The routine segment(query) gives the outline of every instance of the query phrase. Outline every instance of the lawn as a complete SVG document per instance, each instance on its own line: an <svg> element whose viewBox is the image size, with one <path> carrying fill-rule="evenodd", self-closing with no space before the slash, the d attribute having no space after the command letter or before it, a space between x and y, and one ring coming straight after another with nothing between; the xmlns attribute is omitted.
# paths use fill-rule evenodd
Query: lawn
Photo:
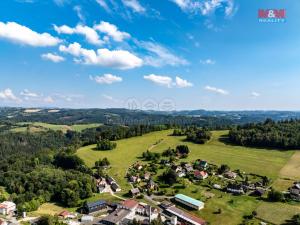
<svg viewBox="0 0 300 225"><path fill-rule="evenodd" d="M123 190L120 194L126 193L131 187L128 183L125 177L126 172L129 166L140 159L141 154L149 148L154 152L161 152L165 150L169 147L173 148L180 144L185 144L189 146L191 152L185 161L192 161L199 158L207 160L211 163L219 165L223 164L227 164L233 169L238 169L250 173L254 173L267 176L274 180L277 178L280 171L293 155L294 151L284 151L263 149L251 148L229 145L220 141L220 138L227 134L227 131L214 131L212 140L203 145L195 144L184 141L184 137L178 137L170 136L171 130L155 132L141 136L117 141L117 148L111 151L94 151L95 145L87 146L81 148L77 151L77 155L83 159L88 166L92 167L95 161L101 158L107 157L111 163L112 168L107 172L117 180ZM257 208L259 201L252 197L244 196L234 196L205 188L194 184L190 184L184 189L179 189L179 193L183 193L205 202L205 208L199 212L192 212L202 217L213 224L238 224L242 222L242 217L249 214ZM159 139L164 139L158 144L153 146ZM222 214L215 213L221 208ZM206 196L212 195L213 197Z"/></svg>
<svg viewBox="0 0 300 225"><path fill-rule="evenodd" d="M264 202L260 204L256 210L257 212L257 218L258 218L264 221L274 224L282 224L289 220L296 214L300 214L300 206L298 205L293 205L281 203L274 203Z"/></svg>
<svg viewBox="0 0 300 225"><path fill-rule="evenodd" d="M33 123L18 123L19 127L12 128L11 131L16 132L25 132L29 129L30 132L37 132L44 131L49 129L57 131L57 130L61 130L63 132L67 132L67 130L71 130L75 131L80 132L85 129L90 128L94 128L102 125L98 123L84 124L66 125L52 124L39 122L35 122Z"/></svg>
<svg viewBox="0 0 300 225"><path fill-rule="evenodd" d="M29 213L30 216L50 215L56 215L65 210L72 212L77 212L75 211L79 208L78 207L72 208L66 208L59 205L55 203L43 203L39 208L39 209L33 212ZM91 197L87 199L81 201L81 205L84 201L91 202L92 202L102 199L100 200L105 200L111 202L119 202L121 201L117 198L107 193L102 193L104 194L95 194Z"/></svg>

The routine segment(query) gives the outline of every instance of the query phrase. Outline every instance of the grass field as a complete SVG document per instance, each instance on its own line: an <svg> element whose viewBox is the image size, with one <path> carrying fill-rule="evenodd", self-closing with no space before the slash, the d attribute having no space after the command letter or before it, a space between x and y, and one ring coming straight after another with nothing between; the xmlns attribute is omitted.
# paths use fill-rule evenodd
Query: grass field
<svg viewBox="0 0 300 225"><path fill-rule="evenodd" d="M57 131L57 130L61 130L63 132L67 132L67 130L71 130L79 132L83 130L88 128L92 128L100 126L102 124L97 123L91 124L78 124L67 126L69 125L62 125L52 124L39 122L36 122L32 123L19 123L20 126L15 128L12 128L11 131L16 132L25 132L29 129L30 132L35 132L44 131L49 129Z"/></svg>
<svg viewBox="0 0 300 225"><path fill-rule="evenodd" d="M258 207L256 211L257 211L257 218L259 218L267 222L275 224L284 224L285 222L293 217L293 215L298 214L300 213L300 206L298 205L292 205L281 203L276 203L262 202Z"/></svg>
<svg viewBox="0 0 300 225"><path fill-rule="evenodd" d="M123 191L121 194L126 193L131 187L128 183L125 177L126 172L129 166L138 160L142 153L151 147L151 151L156 152L161 152L165 150L169 147L173 148L180 144L185 144L189 146L191 152L185 161L192 161L199 158L207 160L210 162L218 165L225 164L229 165L233 169L239 169L242 171L264 175L276 180L281 170L289 161L295 151L283 151L251 148L229 145L220 141L220 138L227 134L227 131L214 131L212 140L204 145L195 144L188 142L184 142L184 137L178 137L170 136L171 130L155 132L140 137L136 137L117 141L117 148L111 151L94 151L95 145L88 146L81 148L77 151L77 155L83 159L88 166L92 167L95 161L101 158L107 157L111 163L112 168L108 171L110 175L114 177L121 186ZM243 215L248 215L257 208L259 202L254 198L246 196L234 196L205 188L191 184L186 188L178 191L205 202L205 209L194 213L201 216L212 224L237 224L241 223ZM157 145L153 146L159 139L164 139ZM206 194L215 195L211 198L206 198ZM215 214L218 209L222 210L222 214Z"/></svg>
<svg viewBox="0 0 300 225"><path fill-rule="evenodd" d="M62 207L55 203L45 203L39 207L39 209L29 214L31 216L50 215L56 215L65 210L72 212L76 212L77 208L78 207L72 208L66 208ZM100 200L105 200L111 202L117 202L121 201L117 198L107 193L103 193L105 194L95 194L91 197L80 202L83 203L84 201L91 202L96 201L102 199Z"/></svg>

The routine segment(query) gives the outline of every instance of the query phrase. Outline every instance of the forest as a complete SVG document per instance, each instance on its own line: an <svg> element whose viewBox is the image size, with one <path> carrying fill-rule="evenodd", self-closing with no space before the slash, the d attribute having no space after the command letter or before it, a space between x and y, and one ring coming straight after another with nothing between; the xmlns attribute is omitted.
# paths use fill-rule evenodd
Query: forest
<svg viewBox="0 0 300 225"><path fill-rule="evenodd" d="M39 206L45 202L54 201L59 203L64 206L71 207L80 206L80 201L89 197L96 191L96 185L92 170L86 166L84 162L74 154L77 149L82 146L90 143L94 144L101 140L115 140L142 135L148 132L170 128L168 126L146 125L123 126L113 125L112 126L104 125L97 128L86 129L81 132L69 131L66 132L49 130L40 132L0 132L0 186L5 187L6 191L11 195L11 199L16 203L20 211L31 211L36 210Z"/></svg>
<svg viewBox="0 0 300 225"><path fill-rule="evenodd" d="M295 120L295 119L280 121L276 122L268 118L265 122L261 123L251 123L240 126L237 126L230 130L229 135L229 140L233 143L239 145L246 146L265 147L269 148L286 149L300 149L300 120Z"/></svg>

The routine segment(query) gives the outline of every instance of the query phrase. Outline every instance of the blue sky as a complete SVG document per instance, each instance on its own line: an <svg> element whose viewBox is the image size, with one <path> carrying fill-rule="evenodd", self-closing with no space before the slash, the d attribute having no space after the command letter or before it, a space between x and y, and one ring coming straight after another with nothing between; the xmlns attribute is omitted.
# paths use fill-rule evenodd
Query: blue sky
<svg viewBox="0 0 300 225"><path fill-rule="evenodd" d="M300 22L299 18L300 2L289 0L253 0L249 1L223 0L73 0L1 0L0 8L0 106L48 107L96 108L123 107L160 110L203 109L232 110L253 109L300 110L300 80ZM257 16L259 9L286 9L286 19L285 23L259 23Z"/></svg>

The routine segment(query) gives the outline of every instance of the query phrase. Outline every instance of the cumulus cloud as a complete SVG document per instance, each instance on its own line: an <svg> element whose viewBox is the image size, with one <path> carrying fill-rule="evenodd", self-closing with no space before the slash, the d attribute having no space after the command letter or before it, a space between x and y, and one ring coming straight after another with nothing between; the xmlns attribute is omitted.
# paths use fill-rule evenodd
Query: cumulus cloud
<svg viewBox="0 0 300 225"><path fill-rule="evenodd" d="M49 60L55 63L61 62L65 60L65 58L56 54L50 53L44 53L46 54L42 54L41 57L41 58L45 60Z"/></svg>
<svg viewBox="0 0 300 225"><path fill-rule="evenodd" d="M147 10L136 0L122 0L123 4L127 7L131 9L135 12L139 13L143 13Z"/></svg>
<svg viewBox="0 0 300 225"><path fill-rule="evenodd" d="M122 82L122 78L111 74L105 74L102 76L94 76L96 77L90 76L90 80L92 80L96 82L96 83L103 84L112 84L118 82Z"/></svg>
<svg viewBox="0 0 300 225"><path fill-rule="evenodd" d="M160 67L166 65L176 66L183 65L187 65L188 61L185 59L177 56L173 54L166 48L156 43L150 42L140 42L139 45L143 48L147 50L150 54L144 58L145 62L145 64L150 65L156 67Z"/></svg>
<svg viewBox="0 0 300 225"><path fill-rule="evenodd" d="M210 86L205 86L205 87L204 89L211 92L223 95L228 95L229 93L229 92L223 89Z"/></svg>
<svg viewBox="0 0 300 225"><path fill-rule="evenodd" d="M156 74L152 74L144 76L144 79L148 80L158 85L164 86L170 88L172 85L172 78L167 76L155 75Z"/></svg>
<svg viewBox="0 0 300 225"><path fill-rule="evenodd" d="M62 34L79 34L85 36L86 39L89 43L97 45L101 45L104 44L104 41L100 39L100 38L97 32L92 28L91 27L79 24L77 26L73 28L66 25L58 26L54 25L54 29L57 33Z"/></svg>
<svg viewBox="0 0 300 225"><path fill-rule="evenodd" d="M192 83L188 82L188 81L181 78L177 76L176 75L175 83L177 87L181 88L192 87L193 85Z"/></svg>
<svg viewBox="0 0 300 225"><path fill-rule="evenodd" d="M144 79L148 80L158 85L170 88L173 87L184 88L193 86L193 84L177 76L176 77L174 83L172 78L168 76L151 74L149 75L144 76Z"/></svg>
<svg viewBox="0 0 300 225"><path fill-rule="evenodd" d="M194 0L170 0L173 2L184 11L187 12L195 14L199 13L202 15L207 16L214 13L217 9L221 8L224 10L224 14L227 18L228 17L232 16L234 13L236 8L234 4L234 0L206 0L202 1Z"/></svg>
<svg viewBox="0 0 300 225"><path fill-rule="evenodd" d="M122 42L124 39L129 38L130 38L130 34L118 30L118 27L113 24L107 23L109 22L101 21L101 23L97 25L94 26L94 30L95 29L101 32L106 34L111 37L114 41L118 42Z"/></svg>
<svg viewBox="0 0 300 225"><path fill-rule="evenodd" d="M213 65L217 62L215 60L209 59L203 59L205 60L200 60L201 65L202 64Z"/></svg>
<svg viewBox="0 0 300 225"><path fill-rule="evenodd" d="M251 97L256 98L261 96L261 94L257 92L253 91L251 94Z"/></svg>
<svg viewBox="0 0 300 225"><path fill-rule="evenodd" d="M6 90L0 91L0 99L5 100L17 102L18 102L22 101L16 96L15 95L11 89L9 88L4 89Z"/></svg>
<svg viewBox="0 0 300 225"><path fill-rule="evenodd" d="M28 45L36 47L54 46L60 43L62 41L58 38L54 37L48 33L38 33L25 26L19 24L14 22L8 22L6 23L0 22L0 38L6 39L13 42L25 45Z"/></svg>
<svg viewBox="0 0 300 225"><path fill-rule="evenodd" d="M68 53L76 57L75 60L76 62L85 64L90 65L97 65L105 67L110 67L120 69L130 69L142 66L143 60L131 53L125 50L110 50L105 48L99 49L95 51L86 49L81 47L79 43L76 42L68 46L60 45L59 48L60 52Z"/></svg>

